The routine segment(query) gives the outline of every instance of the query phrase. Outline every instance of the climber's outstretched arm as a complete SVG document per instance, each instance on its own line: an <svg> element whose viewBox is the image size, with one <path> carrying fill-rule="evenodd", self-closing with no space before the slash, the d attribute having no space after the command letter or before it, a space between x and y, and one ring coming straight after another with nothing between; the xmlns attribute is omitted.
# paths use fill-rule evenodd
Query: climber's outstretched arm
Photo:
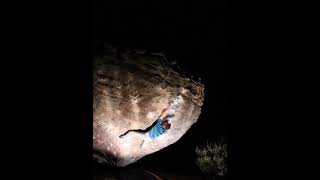
<svg viewBox="0 0 320 180"><path fill-rule="evenodd" d="M168 110L168 108L167 108L163 109L163 110L159 116L158 119L163 119L165 116Z"/></svg>

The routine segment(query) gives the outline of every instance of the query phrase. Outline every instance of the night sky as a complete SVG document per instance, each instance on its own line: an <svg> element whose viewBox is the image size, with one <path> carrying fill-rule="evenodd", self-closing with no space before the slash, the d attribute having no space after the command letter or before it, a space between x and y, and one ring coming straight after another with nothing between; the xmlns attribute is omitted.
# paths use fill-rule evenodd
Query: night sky
<svg viewBox="0 0 320 180"><path fill-rule="evenodd" d="M155 153L145 157L132 166L146 166L150 169L164 169L168 171L186 170L191 171L199 171L195 165L194 149L196 145L201 145L207 141L211 141L218 140L222 135L228 140L227 122L229 113L228 108L231 102L226 75L227 69L226 62L229 44L227 30L227 12L218 8L209 9L204 6L188 5L180 5L164 8L155 4L145 7L142 5L120 5L110 6L108 3L95 3L94 9L93 26L93 36L94 41L99 43L106 42L122 47L129 48L139 48L164 53L170 58L177 60L181 67L189 74L201 79L205 86L205 98L202 112L198 120L179 141L172 145Z"/></svg>

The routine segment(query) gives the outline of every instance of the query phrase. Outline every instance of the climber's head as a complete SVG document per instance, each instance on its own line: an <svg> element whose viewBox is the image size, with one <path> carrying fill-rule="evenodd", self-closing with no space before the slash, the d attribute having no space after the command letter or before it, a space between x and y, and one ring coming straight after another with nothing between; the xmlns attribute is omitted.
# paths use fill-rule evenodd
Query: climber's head
<svg viewBox="0 0 320 180"><path fill-rule="evenodd" d="M169 120L164 120L162 124L162 127L166 129L170 129L171 125L168 121Z"/></svg>

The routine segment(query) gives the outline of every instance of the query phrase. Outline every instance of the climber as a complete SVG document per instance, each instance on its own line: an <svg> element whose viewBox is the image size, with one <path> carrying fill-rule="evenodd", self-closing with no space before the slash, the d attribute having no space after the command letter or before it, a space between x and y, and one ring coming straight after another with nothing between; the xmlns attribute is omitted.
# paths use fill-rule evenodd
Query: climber
<svg viewBox="0 0 320 180"><path fill-rule="evenodd" d="M169 115L166 115L168 110L168 108L165 108L159 116L155 123L148 128L144 130L129 130L123 134L118 137L122 138L129 134L133 134L133 133L141 137L143 140L140 146L140 148L143 147L152 140L166 132L170 129L171 125L168 121L168 118L175 116L173 114Z"/></svg>

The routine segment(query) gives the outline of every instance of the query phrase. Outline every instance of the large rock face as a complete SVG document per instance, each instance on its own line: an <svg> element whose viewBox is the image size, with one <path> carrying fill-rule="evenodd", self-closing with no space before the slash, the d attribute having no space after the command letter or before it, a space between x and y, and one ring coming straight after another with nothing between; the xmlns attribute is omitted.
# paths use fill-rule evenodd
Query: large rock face
<svg viewBox="0 0 320 180"><path fill-rule="evenodd" d="M180 139L198 118L201 112L204 96L204 86L200 83L190 79L173 70L163 56L149 53L133 51L118 52L119 50L114 49L104 55L95 58L94 64L93 85L93 147L94 151L93 158L114 166L125 166L132 163L149 154L153 153L174 143ZM168 104L172 105L168 113L176 115L170 119L171 128L168 132L158 137L141 149L140 145L143 140L133 135L123 138L118 137L128 130L135 129L146 129L155 121L161 112Z"/></svg>

